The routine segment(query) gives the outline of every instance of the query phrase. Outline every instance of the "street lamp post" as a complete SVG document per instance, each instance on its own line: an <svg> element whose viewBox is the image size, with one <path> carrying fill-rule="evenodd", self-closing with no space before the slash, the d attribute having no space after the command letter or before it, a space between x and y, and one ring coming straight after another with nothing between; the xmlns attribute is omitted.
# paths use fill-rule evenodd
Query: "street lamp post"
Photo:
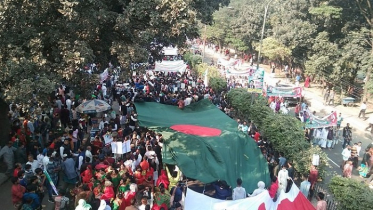
<svg viewBox="0 0 373 210"><path fill-rule="evenodd" d="M257 62L257 69L259 69L260 60L262 45L264 33L265 28L266 20L268 10L270 3L274 0L269 0L267 4L265 6L264 18L263 23L261 34L259 49L258 53Z"/></svg>

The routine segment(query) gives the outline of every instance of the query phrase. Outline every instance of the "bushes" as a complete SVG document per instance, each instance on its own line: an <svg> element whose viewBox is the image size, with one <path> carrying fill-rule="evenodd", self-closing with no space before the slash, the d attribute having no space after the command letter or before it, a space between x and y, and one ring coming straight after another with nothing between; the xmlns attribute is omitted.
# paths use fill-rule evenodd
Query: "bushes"
<svg viewBox="0 0 373 210"><path fill-rule="evenodd" d="M213 77L209 79L208 84L215 92L220 92L226 89L227 88L227 84L226 80L220 77Z"/></svg>
<svg viewBox="0 0 373 210"><path fill-rule="evenodd" d="M312 162L313 154L318 154L320 157L319 174L321 177L325 176L327 165L328 167L327 156L319 147L312 147L305 139L303 126L302 126L301 122L294 117L289 115L275 114L267 105L267 99L261 96L254 94L248 93L246 89L233 89L227 93L228 101L237 112L239 116L245 119L253 120L255 124L263 135L272 143L273 147L276 151L283 152L288 160L292 160L294 163L294 167L300 174L308 173Z"/></svg>
<svg viewBox="0 0 373 210"><path fill-rule="evenodd" d="M202 62L202 56L200 55L196 55L192 53L188 52L186 52L183 56L183 60L189 64L192 69L195 69L197 65L201 64Z"/></svg>
<svg viewBox="0 0 373 210"><path fill-rule="evenodd" d="M373 205L373 200L371 199L373 196L373 191L365 184L353 179L344 178L340 176L334 176L331 180L329 184L329 188L334 196L334 200L338 202L339 209L348 210L353 210L357 209L362 210L368 210L372 209Z"/></svg>

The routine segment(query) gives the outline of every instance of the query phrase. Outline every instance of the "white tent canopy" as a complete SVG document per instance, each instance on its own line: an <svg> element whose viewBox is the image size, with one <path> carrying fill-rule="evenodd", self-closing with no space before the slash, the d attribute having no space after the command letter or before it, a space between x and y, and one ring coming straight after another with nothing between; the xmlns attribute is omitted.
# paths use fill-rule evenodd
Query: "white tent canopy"
<svg viewBox="0 0 373 210"><path fill-rule="evenodd" d="M178 72L182 73L186 71L187 65L182 60L179 60L175 61L167 61L157 62L155 63L155 67L154 71L172 72Z"/></svg>

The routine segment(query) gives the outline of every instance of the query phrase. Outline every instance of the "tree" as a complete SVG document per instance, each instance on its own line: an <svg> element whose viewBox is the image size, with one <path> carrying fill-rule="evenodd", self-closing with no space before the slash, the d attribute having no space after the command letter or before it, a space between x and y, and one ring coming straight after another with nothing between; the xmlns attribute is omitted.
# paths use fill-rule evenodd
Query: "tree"
<svg viewBox="0 0 373 210"><path fill-rule="evenodd" d="M310 75L317 75L321 78L330 79L330 77L334 71L336 61L339 56L339 50L337 45L329 41L329 36L327 32L322 32L318 34L312 47L312 50L308 60L305 65L306 73Z"/></svg>
<svg viewBox="0 0 373 210"><path fill-rule="evenodd" d="M263 39L262 54L269 59L276 62L281 62L285 61L289 59L291 55L291 50L285 46L277 40L271 37L270 37ZM259 49L259 46L257 46L256 49Z"/></svg>
<svg viewBox="0 0 373 210"><path fill-rule="evenodd" d="M214 92L220 92L226 89L227 87L227 83L225 79L221 77L211 77L208 82L209 87L211 87L212 88Z"/></svg>
<svg viewBox="0 0 373 210"><path fill-rule="evenodd" d="M244 89L233 89L228 92L227 97L229 103L236 111L237 117L243 120L249 120L254 122L263 136L268 138L269 142L273 145L274 149L279 152L283 152L286 158L293 161L295 169L301 174L308 173L312 162L313 154L318 154L320 157L319 173L321 177L324 177L326 173L326 167L328 167L327 155L318 147L313 147L304 139L304 131L301 122L292 116L280 114L275 114L267 105L267 100L261 96L255 96ZM250 102L254 99L253 103Z"/></svg>
<svg viewBox="0 0 373 210"><path fill-rule="evenodd" d="M96 62L103 68L110 62L115 65L121 65L128 69L131 62L142 62L147 59L149 51L159 56L158 49L149 49L150 44L155 38L159 48L172 44L182 48L185 44L186 38L194 38L198 36L197 20L210 24L212 13L222 5L228 5L228 0L213 1L209 0L187 1L175 0L155 1L147 0L141 1L119 0L109 1L101 0L79 1L62 1L58 0L42 1L31 1L14 0L0 2L0 67L5 74L0 75L1 91L5 100L26 103L33 98L33 92L38 101L43 101L55 87L55 85L64 81L76 85L75 81L79 70L89 63Z"/></svg>
<svg viewBox="0 0 373 210"><path fill-rule="evenodd" d="M373 205L373 202L371 198L373 195L373 191L365 184L357 180L353 179L346 178L339 176L333 176L329 184L329 188L331 192L334 196L335 201L337 201L339 209L352 210L356 209L367 210L371 209Z"/></svg>

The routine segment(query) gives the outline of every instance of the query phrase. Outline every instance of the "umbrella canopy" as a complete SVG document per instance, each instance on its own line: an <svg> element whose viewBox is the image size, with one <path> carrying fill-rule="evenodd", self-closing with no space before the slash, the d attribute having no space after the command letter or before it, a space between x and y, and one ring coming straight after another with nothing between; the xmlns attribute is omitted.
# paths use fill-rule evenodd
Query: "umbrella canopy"
<svg viewBox="0 0 373 210"><path fill-rule="evenodd" d="M111 106L106 102L102 100L94 99L89 101L88 101L81 104L76 108L77 112L82 113L95 113L107 111L107 110L111 109Z"/></svg>

